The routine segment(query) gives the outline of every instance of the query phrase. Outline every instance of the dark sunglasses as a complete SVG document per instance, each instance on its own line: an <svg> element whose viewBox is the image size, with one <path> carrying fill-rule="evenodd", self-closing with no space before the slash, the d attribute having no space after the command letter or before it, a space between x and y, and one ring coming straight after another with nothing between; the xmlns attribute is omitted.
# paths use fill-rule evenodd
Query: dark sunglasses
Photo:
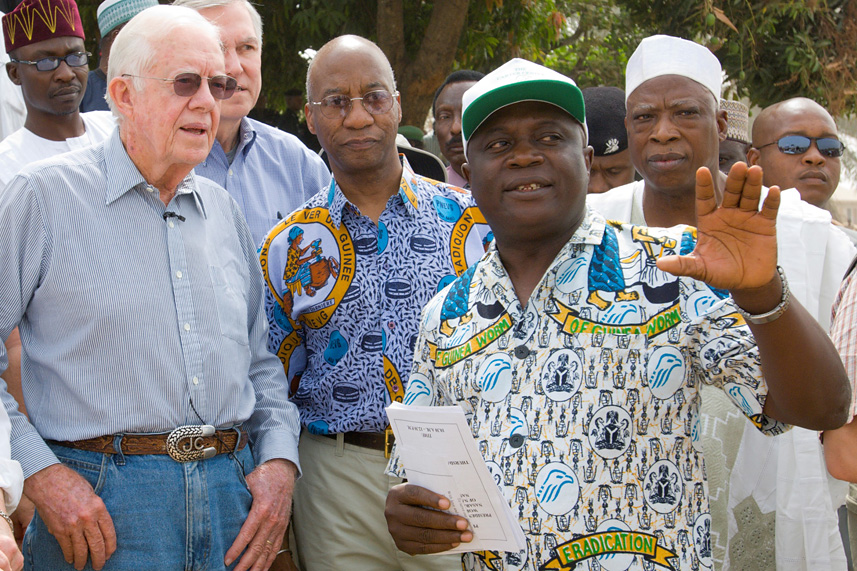
<svg viewBox="0 0 857 571"><path fill-rule="evenodd" d="M30 65L34 65L38 71L52 71L58 68L61 62L65 62L70 67L80 67L88 64L89 58L92 54L88 52L75 52L62 57L54 56L42 58L35 61L21 60L10 58L12 62Z"/></svg>
<svg viewBox="0 0 857 571"><path fill-rule="evenodd" d="M203 79L207 80L211 94L215 98L221 100L229 99L234 93L237 87L237 80L231 77L224 75L204 78L196 73L182 73L173 78L161 78L141 76L129 74L123 74L123 77L132 77L170 82L173 84L175 94L181 97L191 97L196 94L200 87Z"/></svg>
<svg viewBox="0 0 857 571"><path fill-rule="evenodd" d="M838 139L826 137L818 138L808 137L800 135L789 135L781 138L776 141L757 147L759 149L776 144L780 152L791 155L799 155L808 151L814 140L820 153L826 157L833 158L841 157L844 153L845 145Z"/></svg>

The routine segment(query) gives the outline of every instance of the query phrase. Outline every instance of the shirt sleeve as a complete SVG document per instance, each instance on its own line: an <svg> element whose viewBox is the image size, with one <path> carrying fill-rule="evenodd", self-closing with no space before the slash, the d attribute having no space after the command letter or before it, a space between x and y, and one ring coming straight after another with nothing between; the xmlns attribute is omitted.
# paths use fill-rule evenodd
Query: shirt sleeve
<svg viewBox="0 0 857 571"><path fill-rule="evenodd" d="M6 513L13 513L20 500L22 492L24 478L20 463L11 459L11 448L10 444L11 428L11 423L5 409L0 409L0 486L4 493Z"/></svg>
<svg viewBox="0 0 857 571"><path fill-rule="evenodd" d="M710 312L698 318L691 327L694 332L690 344L691 350L696 353L694 360L694 373L704 382L721 388L746 417L764 434L773 436L784 432L791 427L765 415L763 411L768 388L761 369L761 360L752 332L737 312L733 300L729 297L714 305Z"/></svg>
<svg viewBox="0 0 857 571"><path fill-rule="evenodd" d="M292 461L299 471L298 442L300 428L299 414L295 405L288 400L287 383L278 359L267 350L268 327L264 306L264 289L262 273L250 231L237 205L233 200L233 213L247 264L249 280L248 313L249 338L251 353L249 376L256 398L256 404L252 415L245 425L251 438L254 457L257 465L271 459L280 458Z"/></svg>
<svg viewBox="0 0 857 571"><path fill-rule="evenodd" d="M831 338L842 359L846 371L852 386L851 396L850 419L857 415L857 326L857 276L857 272L852 272L843 282L833 308L833 318L831 330Z"/></svg>
<svg viewBox="0 0 857 571"><path fill-rule="evenodd" d="M26 177L16 176L0 194L0 227L3 231L0 241L0 294L0 338L6 339L14 328L18 326L31 299L46 276L51 264L52 244L44 222L42 203ZM8 392L5 383L0 382L2 389L0 393L11 428L11 434L6 440L10 442L11 458L19 462L25 478L59 461L26 417L18 409L18 403ZM8 368L8 357L4 345L0 342L0 373Z"/></svg>

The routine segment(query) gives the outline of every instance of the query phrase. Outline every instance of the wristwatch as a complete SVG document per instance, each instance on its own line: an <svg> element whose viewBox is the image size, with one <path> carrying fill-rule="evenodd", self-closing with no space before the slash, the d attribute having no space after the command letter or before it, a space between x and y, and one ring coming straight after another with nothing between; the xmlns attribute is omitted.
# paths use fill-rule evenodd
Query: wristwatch
<svg viewBox="0 0 857 571"><path fill-rule="evenodd" d="M779 318L788 308L790 301L790 293L785 273L781 267L777 265L777 271L780 277L782 284L782 297L780 303L770 311L760 314L753 315L740 308L736 302L735 306L738 312L748 324L755 325L759 325L769 323Z"/></svg>

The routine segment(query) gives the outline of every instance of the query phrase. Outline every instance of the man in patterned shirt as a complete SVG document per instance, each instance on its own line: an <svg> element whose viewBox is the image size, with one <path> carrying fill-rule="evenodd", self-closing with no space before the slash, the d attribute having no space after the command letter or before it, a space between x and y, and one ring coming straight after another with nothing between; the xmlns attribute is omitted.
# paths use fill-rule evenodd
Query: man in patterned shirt
<svg viewBox="0 0 857 571"><path fill-rule="evenodd" d="M269 349L280 357L291 383L292 400L299 408L304 429L299 446L305 470L296 490L294 528L303 570L449 569L457 564L454 557L411 557L397 550L387 532L382 510L389 488L401 480L385 476L386 406L403 398L422 306L484 253L483 240L488 229L468 192L418 176L397 152L395 141L401 109L390 64L376 44L355 36L342 36L321 47L308 70L306 113L309 127L328 154L334 178L326 188L272 229L259 252L268 286L266 305L270 326Z"/></svg>
<svg viewBox="0 0 857 571"><path fill-rule="evenodd" d="M473 552L463 556L464 568L485 570L598 569L698 569L711 567L710 522L703 458L697 446L700 383L719 385L763 433L778 434L791 422L816 427L842 424L848 400L848 386L840 360L823 331L798 303L789 301L788 288L776 266L775 223L779 192L774 187L760 212L761 169L736 168L730 176L721 208L715 204L711 172L701 168L698 174L699 233L693 228L654 229L608 222L585 206L588 170L593 150L586 146L585 112L580 91L570 79L531 63L515 59L490 74L464 95L465 173L495 235L495 247L425 307L406 404L459 404L468 416L474 437L527 537L527 550L517 553ZM386 510L389 528L399 548L410 553L438 553L473 539L464 518L439 511L449 506L448 499L406 483L390 491ZM481 335L488 327L503 333L495 337Z"/></svg>

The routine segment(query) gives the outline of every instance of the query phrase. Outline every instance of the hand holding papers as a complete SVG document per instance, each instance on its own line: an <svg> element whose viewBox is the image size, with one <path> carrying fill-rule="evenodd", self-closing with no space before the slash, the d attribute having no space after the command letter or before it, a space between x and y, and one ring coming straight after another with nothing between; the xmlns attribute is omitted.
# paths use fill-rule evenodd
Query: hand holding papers
<svg viewBox="0 0 857 571"><path fill-rule="evenodd" d="M526 549L526 540L517 520L488 470L472 436L463 412L459 407L432 407L410 406L395 403L386 409L389 420L396 437L397 451L409 482L418 485L448 498L451 504L449 512L467 518L474 536L471 542L460 545L450 552L483 551L518 551Z"/></svg>

